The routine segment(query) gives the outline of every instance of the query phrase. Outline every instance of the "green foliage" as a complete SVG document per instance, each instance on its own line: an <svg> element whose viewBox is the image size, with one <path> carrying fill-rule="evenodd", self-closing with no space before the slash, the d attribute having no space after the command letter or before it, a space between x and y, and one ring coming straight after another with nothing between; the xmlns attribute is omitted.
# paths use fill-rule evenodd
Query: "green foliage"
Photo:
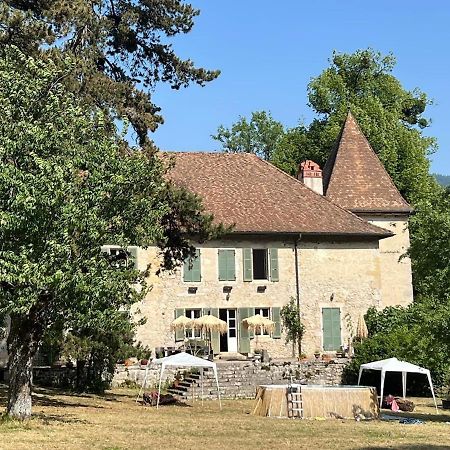
<svg viewBox="0 0 450 450"><path fill-rule="evenodd" d="M107 117L111 129L115 118L127 119L133 126L141 145L145 143L148 130L154 131L163 120L159 113L159 108L152 103L151 94L158 83L167 83L175 90L193 83L203 85L219 76L219 71L211 71L196 67L190 59L183 60L176 55L169 41L173 36L190 32L199 11L180 0L137 1L131 0L72 0L68 1L5 1L0 4L0 45L15 45L28 55L50 58L57 63L62 62L65 56L70 56L75 63L73 72L65 78L65 84L90 107L101 107Z"/></svg>
<svg viewBox="0 0 450 450"><path fill-rule="evenodd" d="M346 369L347 382L356 382L360 364L372 361L395 357L430 369L434 381L438 386L443 383L446 375L450 368L450 362L448 357L450 353L450 339L444 337L444 332L450 331L450 312L448 306L444 306L438 302L425 299L420 299L413 304L405 308L401 307L389 307L379 312L374 308L369 309L365 317L369 332L369 338L355 345L355 356L351 363ZM447 324L445 330L441 328L443 323Z"/></svg>
<svg viewBox="0 0 450 450"><path fill-rule="evenodd" d="M435 150L436 144L434 139L424 136L422 129L427 126L429 121L423 117L426 107L430 102L425 94L419 90L408 91L403 88L400 82L392 73L396 61L392 53L385 56L368 48L367 50L359 50L352 54L333 53L330 66L310 82L308 89L309 104L320 117L314 120L310 127L310 141L313 148L330 151L333 147L348 109L351 109L363 131L402 194L414 204L430 190L429 162L427 157ZM324 160L317 162L324 164Z"/></svg>
<svg viewBox="0 0 450 450"><path fill-rule="evenodd" d="M303 336L305 332L305 326L301 321L300 312L295 298L291 297L290 301L285 305L281 308L280 314L283 322L283 325L286 330L286 343L292 342L294 346L297 344L299 358L302 354L301 347L301 343Z"/></svg>
<svg viewBox="0 0 450 450"><path fill-rule="evenodd" d="M76 98L61 81L71 76L77 63L70 59L55 62L28 57L15 47L2 47L0 52L0 237L2 244L0 251L0 316L9 315L11 319L11 330L9 334L10 366L16 370L20 380L24 380L21 367L36 351L46 330L61 323L81 338L93 338L90 357L102 362L96 365L97 375L103 375L101 367L113 360L103 354L116 336L111 334L123 323L123 316L135 302L143 298L147 291L145 279L151 266L140 272L131 265L119 264L101 251L101 244L116 244L125 249L133 245L144 247L157 244L163 255L163 268L172 269L194 250L187 239L194 234L206 238L220 231L220 227L212 226L212 217L203 215L200 200L193 195L170 185L164 178L168 163L150 151L126 148L120 136L110 128L101 109L87 110L85 102ZM131 256L123 252L124 259ZM13 375L11 386L15 387Z"/></svg>
<svg viewBox="0 0 450 450"><path fill-rule="evenodd" d="M428 296L439 299L443 302L450 299L450 191L440 187L436 187L435 193L419 203L416 207L416 211L410 220L410 227L413 237L409 251L415 276L415 290L423 296Z"/></svg>
<svg viewBox="0 0 450 450"><path fill-rule="evenodd" d="M284 135L284 129L283 125L272 118L271 114L264 111L253 112L250 121L242 117L228 129L220 125L217 131L217 134L212 137L222 143L224 152L233 152L238 153L243 152L248 153L252 153L266 160L270 160L277 146Z"/></svg>

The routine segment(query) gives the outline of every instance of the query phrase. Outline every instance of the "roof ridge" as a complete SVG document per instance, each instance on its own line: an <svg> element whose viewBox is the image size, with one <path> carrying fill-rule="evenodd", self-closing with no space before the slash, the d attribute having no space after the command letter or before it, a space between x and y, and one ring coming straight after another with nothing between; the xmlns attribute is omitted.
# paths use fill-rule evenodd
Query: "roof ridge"
<svg viewBox="0 0 450 450"><path fill-rule="evenodd" d="M352 216L357 219L361 222L370 227L374 227L378 229L383 230L390 234L393 234L384 228L371 224L349 210L346 209L335 203L329 199L325 195L321 195L309 187L304 184L303 182L292 176L287 173L271 163L256 156L256 155L252 155L260 161L274 168L285 176L295 181L305 188L312 192L316 196L326 201L335 207Z"/></svg>

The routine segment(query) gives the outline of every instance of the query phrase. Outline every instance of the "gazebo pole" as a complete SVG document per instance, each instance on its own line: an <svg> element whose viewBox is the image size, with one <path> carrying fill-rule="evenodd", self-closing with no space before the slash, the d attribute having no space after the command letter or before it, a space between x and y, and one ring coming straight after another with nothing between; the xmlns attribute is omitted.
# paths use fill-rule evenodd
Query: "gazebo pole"
<svg viewBox="0 0 450 450"><path fill-rule="evenodd" d="M203 372L203 368L200 369L201 377L201 393L202 405L203 407L203 403L204 397L203 399L204 393L204 385Z"/></svg>

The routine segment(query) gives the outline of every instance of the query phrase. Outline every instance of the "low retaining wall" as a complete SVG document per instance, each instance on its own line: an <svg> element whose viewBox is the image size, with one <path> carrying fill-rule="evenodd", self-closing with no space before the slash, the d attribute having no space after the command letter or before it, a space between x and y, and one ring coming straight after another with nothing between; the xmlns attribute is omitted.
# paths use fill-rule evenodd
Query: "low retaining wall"
<svg viewBox="0 0 450 450"><path fill-rule="evenodd" d="M263 384L285 384L292 378L303 384L318 384L331 386L341 384L343 371L349 361L343 358L328 362L316 360L303 362L291 361L273 361L267 364L253 361L218 361L217 366L220 389L223 398L254 398L257 386ZM145 374L145 367L135 366L127 367L118 365L112 383L113 387L137 384L142 385ZM216 398L215 382L210 371L204 378L204 396ZM150 367L148 373L147 388L157 387L159 373L159 367ZM174 379L176 370L166 370L163 376L163 382L170 384ZM197 389L196 394L200 394Z"/></svg>

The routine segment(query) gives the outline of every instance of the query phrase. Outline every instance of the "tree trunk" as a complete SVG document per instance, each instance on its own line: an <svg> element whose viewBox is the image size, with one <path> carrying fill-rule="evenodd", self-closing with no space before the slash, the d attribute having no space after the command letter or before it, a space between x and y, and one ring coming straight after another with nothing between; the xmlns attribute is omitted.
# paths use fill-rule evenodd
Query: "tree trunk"
<svg viewBox="0 0 450 450"><path fill-rule="evenodd" d="M36 316L31 312L27 315L11 314L11 327L8 337L9 371L10 380L9 385L7 411L8 415L21 420L29 418L31 414L32 398L31 400L32 380L32 371L33 359L38 349L43 333L43 328L41 323L35 320Z"/></svg>

